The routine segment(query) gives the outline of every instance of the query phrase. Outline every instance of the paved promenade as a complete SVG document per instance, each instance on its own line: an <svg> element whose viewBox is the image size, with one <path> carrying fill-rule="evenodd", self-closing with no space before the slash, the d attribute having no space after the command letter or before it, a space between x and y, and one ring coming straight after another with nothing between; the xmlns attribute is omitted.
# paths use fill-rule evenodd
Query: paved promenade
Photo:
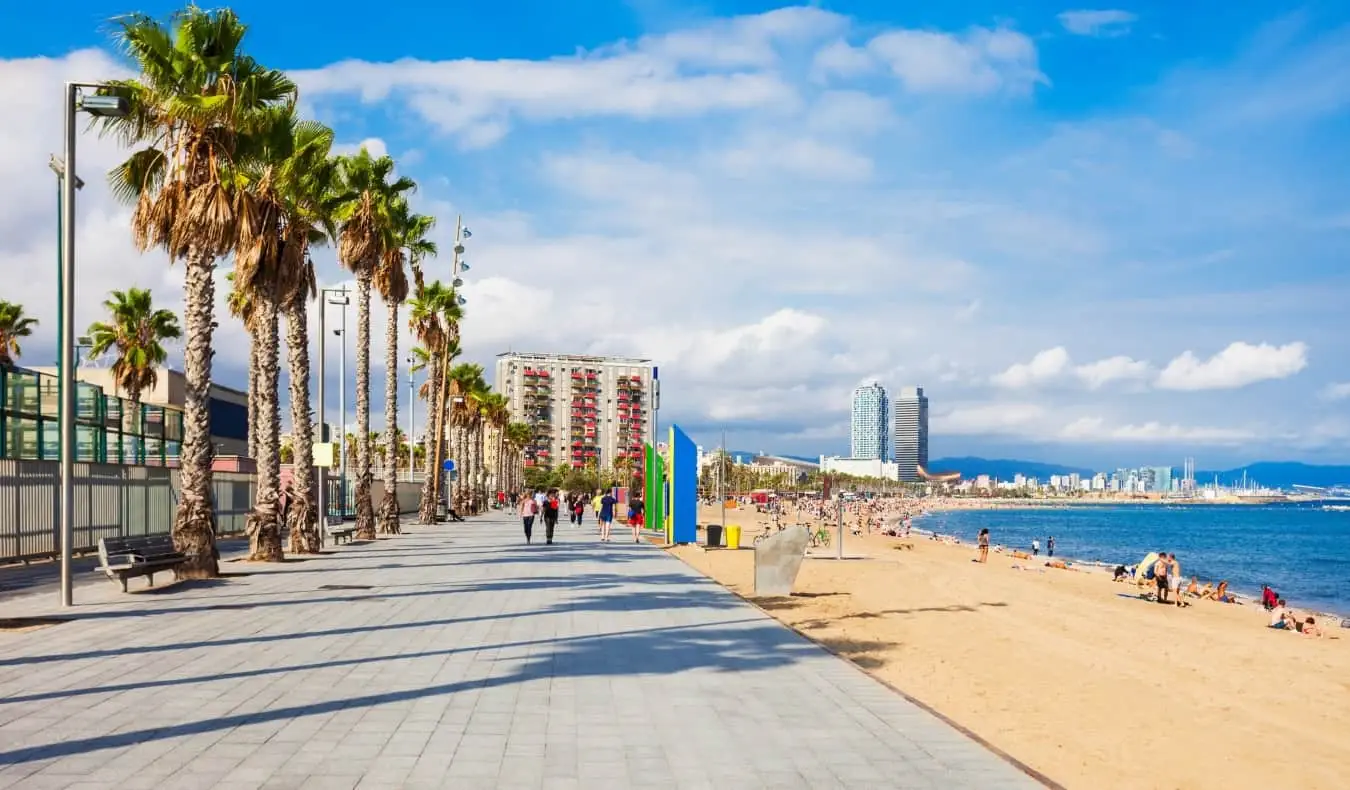
<svg viewBox="0 0 1350 790"><path fill-rule="evenodd" d="M155 590L124 595L110 582L78 588L74 621L26 632L0 631L0 788L436 788L1037 788L1018 770L836 657L831 656L653 546L595 542L593 529L559 525L559 543L525 546L514 518L491 516L464 524L409 528L406 534L275 567L226 562L227 579ZM0 599L1 616L63 614L45 595Z"/></svg>

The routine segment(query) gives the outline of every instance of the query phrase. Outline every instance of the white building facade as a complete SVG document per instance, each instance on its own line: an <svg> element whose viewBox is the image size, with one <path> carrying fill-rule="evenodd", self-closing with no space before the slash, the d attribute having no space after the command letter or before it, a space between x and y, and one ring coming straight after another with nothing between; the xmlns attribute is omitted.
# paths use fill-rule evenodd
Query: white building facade
<svg viewBox="0 0 1350 790"><path fill-rule="evenodd" d="M889 460L889 440L890 404L885 387L876 382L856 388L853 394L851 414L851 459L875 459L881 461Z"/></svg>
<svg viewBox="0 0 1350 790"><path fill-rule="evenodd" d="M892 402L894 413L894 460L898 468L898 479L907 482L916 482L920 480L917 468L922 467L926 470L928 465L928 400L922 387L907 387L902 389Z"/></svg>
<svg viewBox="0 0 1350 790"><path fill-rule="evenodd" d="M820 468L822 472L844 474L860 477L899 480L897 463L884 461L877 459L867 459L821 456L820 461Z"/></svg>
<svg viewBox="0 0 1350 790"><path fill-rule="evenodd" d="M650 360L610 357L507 352L497 357L495 376L496 388L507 398L512 419L532 425L535 440L525 450L526 467L549 467L614 469L617 460L626 459L633 469L641 469L643 443L655 443L657 397L654 367Z"/></svg>

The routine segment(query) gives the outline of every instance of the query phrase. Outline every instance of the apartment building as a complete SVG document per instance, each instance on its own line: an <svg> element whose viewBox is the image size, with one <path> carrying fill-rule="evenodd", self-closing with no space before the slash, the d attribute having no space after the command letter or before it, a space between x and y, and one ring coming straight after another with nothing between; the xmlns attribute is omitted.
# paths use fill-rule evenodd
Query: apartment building
<svg viewBox="0 0 1350 790"><path fill-rule="evenodd" d="M496 389L507 397L512 419L530 424L534 430L533 442L525 451L525 466L613 469L618 459L629 459L634 469L640 468L644 442L655 443L656 370L650 360L613 357L508 352L497 356L495 375Z"/></svg>

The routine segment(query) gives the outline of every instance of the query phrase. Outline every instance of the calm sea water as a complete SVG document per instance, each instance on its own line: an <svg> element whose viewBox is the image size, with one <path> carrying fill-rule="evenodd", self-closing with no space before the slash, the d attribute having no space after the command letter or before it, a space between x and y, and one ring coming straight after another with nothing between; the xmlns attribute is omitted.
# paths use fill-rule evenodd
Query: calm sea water
<svg viewBox="0 0 1350 790"><path fill-rule="evenodd" d="M1048 536L1056 537L1056 557L1115 564L1137 564L1150 551L1176 552L1186 578L1197 574L1202 581L1227 579L1237 593L1258 594L1263 583L1271 585L1293 605L1350 615L1350 511L1323 511L1320 505L1288 504L1266 506L1087 505L1045 509L952 511L928 515L914 522L914 527L974 540L981 528L990 528L993 544L1029 550L1032 538L1040 538L1043 556Z"/></svg>

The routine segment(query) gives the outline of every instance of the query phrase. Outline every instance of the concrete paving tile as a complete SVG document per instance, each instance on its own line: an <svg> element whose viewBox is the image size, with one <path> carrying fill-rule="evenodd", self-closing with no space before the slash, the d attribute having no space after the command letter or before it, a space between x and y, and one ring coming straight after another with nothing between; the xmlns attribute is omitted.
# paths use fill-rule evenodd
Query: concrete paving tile
<svg viewBox="0 0 1350 790"><path fill-rule="evenodd" d="M0 659L69 655L13 671L0 660L0 698L157 680L160 705L146 707L140 694L87 695L0 707L0 787L52 788L113 781L116 787L333 788L676 788L927 787L1023 790L1038 786L1018 770L847 664L816 647L655 547L596 544L592 527L561 530L555 547L520 545L514 517L496 513L456 525L414 526L386 540L340 547L308 562L256 569L221 586L130 598L111 585L77 588L79 604L96 617L0 647ZM314 591L319 584L372 585L374 590ZM49 604L23 601L24 614L48 614ZM112 644L144 651L93 657ZM225 672L257 673L243 682L214 679ZM269 604L243 610L219 605L260 601ZM728 750L753 733L753 750Z"/></svg>

